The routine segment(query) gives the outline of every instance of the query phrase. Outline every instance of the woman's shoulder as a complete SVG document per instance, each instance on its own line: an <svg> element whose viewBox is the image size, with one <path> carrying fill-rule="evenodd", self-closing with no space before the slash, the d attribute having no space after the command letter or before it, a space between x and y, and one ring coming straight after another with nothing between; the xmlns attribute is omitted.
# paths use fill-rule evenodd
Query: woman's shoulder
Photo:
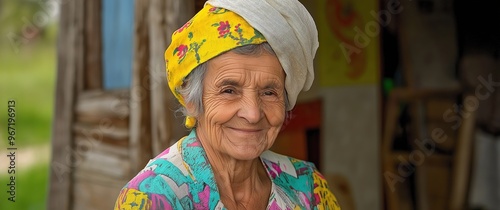
<svg viewBox="0 0 500 210"><path fill-rule="evenodd" d="M309 203L319 209L329 209L336 210L340 209L335 197L331 192L328 187L327 181L317 169L313 163L306 161L283 155L270 151L266 151L261 155L261 159L269 173L274 183L279 187L279 191L284 191L280 194L286 195L284 199L299 200L305 196L309 195ZM295 197L293 196L299 194L304 196Z"/></svg>
<svg viewBox="0 0 500 210"><path fill-rule="evenodd" d="M170 209L166 207L171 207L171 202L176 203L172 199L176 197L177 192L188 193L188 191L186 183L192 182L188 173L184 167L179 146L182 141L182 139L165 150L157 156L149 161L145 168L141 170L138 174L127 183L120 192L117 201L115 205L115 209L128 209L128 207L140 205L140 209Z"/></svg>

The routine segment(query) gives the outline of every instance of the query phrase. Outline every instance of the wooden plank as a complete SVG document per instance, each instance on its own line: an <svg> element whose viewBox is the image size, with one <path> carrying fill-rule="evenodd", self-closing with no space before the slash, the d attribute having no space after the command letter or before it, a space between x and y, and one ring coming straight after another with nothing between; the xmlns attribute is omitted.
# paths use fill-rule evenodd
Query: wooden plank
<svg viewBox="0 0 500 210"><path fill-rule="evenodd" d="M449 122L444 122L442 119L441 122L430 122L427 124L428 132L427 138L432 140L432 132L436 130L437 129L442 130L446 136L447 137L445 141L438 143L435 144L436 148L438 148L443 151L450 153L451 153L456 149L456 145L457 133L454 129L452 129ZM436 142L436 139L433 140Z"/></svg>
<svg viewBox="0 0 500 210"><path fill-rule="evenodd" d="M84 5L85 9L85 67L83 87L85 90L102 89L102 74L103 76L102 67L102 46L101 17L101 7L102 3L101 0L86 0Z"/></svg>
<svg viewBox="0 0 500 210"><path fill-rule="evenodd" d="M391 210L397 210L402 208L400 204L405 202L401 202L400 189L399 191L396 184L392 184L389 179L387 175L397 175L396 168L396 163L394 162L392 154L393 150L393 142L397 127L397 123L401 113L400 106L400 96L405 94L392 91L387 100L385 107L385 115L383 125L381 151L382 164L383 174L382 186L384 194L385 202L386 209Z"/></svg>
<svg viewBox="0 0 500 210"><path fill-rule="evenodd" d="M420 205L426 204L426 206L421 206L421 209L449 209L448 204L450 192L451 176L451 170L452 156L448 156L448 158L443 158L439 159L437 158L433 159L429 158L432 157L437 156L433 154L420 166L416 169L423 172L420 178L425 182L418 183L417 187L421 187L420 191L422 191L422 196L425 196L426 203L420 203ZM420 170L423 168L425 170Z"/></svg>
<svg viewBox="0 0 500 210"><path fill-rule="evenodd" d="M76 34L76 38L71 48L68 48L68 50L74 50L74 54L75 58L74 60L75 64L74 66L76 74L75 82L76 86L76 93L75 97L84 90L84 72L86 67L85 56L85 12L84 7L85 1L76 1L75 4L76 4L74 12L75 14L74 30L71 32Z"/></svg>
<svg viewBox="0 0 500 210"><path fill-rule="evenodd" d="M77 173L78 175L74 184L75 185L73 193L78 199L75 200L74 206L74 210L102 209L113 209L114 204L117 198L118 194L120 190L123 186L123 184L119 183L112 179L108 178L105 182L99 181L101 182L90 181L87 179L81 179L81 177L86 177L94 175L90 173L84 174Z"/></svg>
<svg viewBox="0 0 500 210"><path fill-rule="evenodd" d="M401 152L392 150L392 146L398 118L401 111L400 104L404 102L409 103L413 109L423 104L422 101L426 102L430 100L454 97L460 93L460 88L421 89L399 88L391 92L386 105L386 114L382 146L383 163L384 173L390 173L397 174L395 167L400 162L399 157L402 157L406 159L410 156L410 152ZM426 183L428 179L427 176L429 165L442 165L451 164L453 157L449 155L434 153L432 155L426 156L423 165L416 170L415 174L418 187L417 195L419 204L421 209L425 209L429 204L428 200L432 199L427 196L425 189L428 187ZM388 209L403 209L405 204L404 197L407 189L397 188L393 191L387 180L384 180L384 189ZM444 129L449 128L449 124L437 122L428 123L426 121L423 128L431 131L435 128L439 128ZM440 144L436 144L436 147L447 149L451 147L449 144L453 144L455 136L447 133L448 137L447 141ZM438 115L439 111L449 104L443 104L423 103L426 107L438 107L438 111L434 110L432 115ZM414 125L412 125L413 133L420 130ZM437 121L439 117L429 117L433 120ZM427 136L418 135L416 137L422 139ZM417 116L415 109L413 115ZM411 202L408 198L406 202ZM416 120L412 122L415 124Z"/></svg>
<svg viewBox="0 0 500 210"><path fill-rule="evenodd" d="M74 162L72 151L72 129L73 115L76 86L76 79L77 69L81 67L80 55L83 50L83 39L81 34L83 21L81 11L83 1L70 1L61 5L61 17L59 30L58 49L58 54L56 94L54 117L52 147L52 155L50 175L49 197L47 204L47 209L62 210L70 208L72 200L72 173Z"/></svg>
<svg viewBox="0 0 500 210"><path fill-rule="evenodd" d="M73 130L76 136L84 138L90 138L98 142L102 142L118 146L125 146L129 145L130 132L128 128L112 127L106 127L98 125L88 124L77 122L75 122L73 126Z"/></svg>
<svg viewBox="0 0 500 210"><path fill-rule="evenodd" d="M130 100L130 95L129 90L103 91L98 90L93 91L85 91L80 94L77 99L75 112L77 121L80 122L90 123L99 125L104 123L109 124L114 127L128 127L128 124L130 112L129 104Z"/></svg>
<svg viewBox="0 0 500 210"><path fill-rule="evenodd" d="M173 96L167 92L169 90L166 79L164 52L170 42L164 37L169 37L169 34L166 30L166 25L167 23L165 14L170 12L165 12L167 8L167 1L161 0L151 0L149 9L150 13L149 29L150 49L150 64L155 68L149 68L151 80L150 88L151 92L151 113L155 113L151 115L152 149L153 155L158 154L170 145L170 140L172 132L172 116L168 104L168 98Z"/></svg>
<svg viewBox="0 0 500 210"><path fill-rule="evenodd" d="M171 0L167 1L161 0L151 0L149 10L149 19L150 58L149 63L154 68L149 68L151 99L151 115L152 148L153 154L158 154L174 142L187 134L187 130L183 126L183 118L175 118L173 111L180 106L173 95L170 93L166 79L164 52L170 42L172 33L186 22L194 15L194 0L183 1L182 5L175 1Z"/></svg>
<svg viewBox="0 0 500 210"><path fill-rule="evenodd" d="M119 189L129 182L129 179L125 179L110 177L109 176L98 173L94 173L91 171L89 171L84 168L76 168L74 172L74 174L75 180L85 182L91 182L100 184L104 186L113 187L119 188L117 192L116 190L114 193L116 196L119 192Z"/></svg>
<svg viewBox="0 0 500 210"><path fill-rule="evenodd" d="M404 81L410 88L447 89L453 89L459 85L454 73L455 69L456 51L455 35L453 14L451 9L453 1L446 0L433 3L432 11L423 11L416 1L403 1L401 8L405 9L398 18L400 23L399 32L399 39ZM417 209L448 209L443 205L448 197L442 196L444 192L432 187L440 186L440 190L450 190L442 185L433 183L433 173L447 172L443 165L450 164L452 157L441 156L434 154L425 159L424 163L418 168L415 176L417 192ZM434 121L443 121L443 114L449 104L442 103L422 104L418 100L424 101L431 97L437 98L443 96L448 99L457 95L449 93L448 97L446 93L440 96L430 91L422 92L406 91L404 98L418 102L412 104L410 111L412 122L411 133L415 135L409 138L425 138L429 133L430 128L440 127L439 122L429 125L427 120ZM448 138L446 142L437 146L450 151L453 147L453 138ZM431 192L436 192L439 196L430 196Z"/></svg>
<svg viewBox="0 0 500 210"><path fill-rule="evenodd" d="M457 96L458 95L450 95L447 97L438 98L434 99L425 101L426 119L427 120L434 121L438 121L442 122L444 113L449 110L454 110L454 105L456 104Z"/></svg>
<svg viewBox="0 0 500 210"><path fill-rule="evenodd" d="M117 179L127 179L129 175L130 165L127 158L122 157L110 154L98 149L96 147L92 148L85 144L85 147L80 145L80 148L90 148L85 151L81 149L75 151L78 151L78 161L79 163L77 168L83 170L87 171L90 173L98 174L102 175L106 177Z"/></svg>
<svg viewBox="0 0 500 210"><path fill-rule="evenodd" d="M150 113L151 99L147 86L144 84L149 73L148 69L149 63L149 47L148 24L148 0L135 0L135 7L134 46L134 57L132 77L130 108L130 161L131 163L130 178L143 168L148 161L152 157L151 138L151 117Z"/></svg>
<svg viewBox="0 0 500 210"><path fill-rule="evenodd" d="M195 9L195 0L184 0L183 4L179 4L174 0L168 0L167 3L167 17L166 15L167 25L166 29L167 35L167 43L170 43L171 39L171 34L183 25L193 17L197 11ZM180 104L170 91L166 89L166 96L167 110L169 114L169 130L171 134L169 137L169 146L177 141L182 137L188 134L189 130L185 128L184 123L184 117L180 117L173 112L180 107Z"/></svg>
<svg viewBox="0 0 500 210"><path fill-rule="evenodd" d="M455 152L455 157L453 161L452 175L452 179L450 200L449 205L449 209L454 210L461 210L466 209L466 205L468 200L468 196L469 188L471 177L471 167L473 158L472 153L474 134L476 120L476 116L477 112L472 112L470 116L464 119L463 123L459 131L459 137L457 142L457 146Z"/></svg>
<svg viewBox="0 0 500 210"><path fill-rule="evenodd" d="M116 156L121 158L128 159L129 154L128 147L128 143L127 145L123 145L109 144L107 142L103 142L91 137L75 135L75 146L76 148L80 148L80 150L86 151L90 149L94 150L94 149L100 152L105 154L109 154L111 156Z"/></svg>
<svg viewBox="0 0 500 210"><path fill-rule="evenodd" d="M425 156L425 160L424 163L428 163L432 165L450 165L453 157L451 155L439 154L432 154L428 156ZM401 151L395 151L390 154L390 156L395 164L398 164L402 162L401 160L409 161L409 158L411 154L411 152Z"/></svg>
<svg viewBox="0 0 500 210"><path fill-rule="evenodd" d="M129 120L129 118L122 119L113 117L107 117L103 118L98 115L94 114L90 114L86 115L87 114L76 113L75 119L77 122L89 124L97 124L95 125L104 124L109 124L109 126L121 128L128 128Z"/></svg>

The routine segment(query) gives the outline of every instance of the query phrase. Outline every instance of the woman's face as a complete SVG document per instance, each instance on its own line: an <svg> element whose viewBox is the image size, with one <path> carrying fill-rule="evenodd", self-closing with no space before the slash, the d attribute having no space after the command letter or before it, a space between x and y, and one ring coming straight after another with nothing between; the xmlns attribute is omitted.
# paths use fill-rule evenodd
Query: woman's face
<svg viewBox="0 0 500 210"><path fill-rule="evenodd" d="M264 151L271 147L280 130L285 118L285 91L284 86L285 74L276 56L263 52L259 55L242 55L231 52L227 52L209 61L203 84L203 100L204 112L197 118L198 122L197 131L198 135L202 140L204 147L209 147L213 150L222 154L238 160L251 160L257 158Z"/></svg>

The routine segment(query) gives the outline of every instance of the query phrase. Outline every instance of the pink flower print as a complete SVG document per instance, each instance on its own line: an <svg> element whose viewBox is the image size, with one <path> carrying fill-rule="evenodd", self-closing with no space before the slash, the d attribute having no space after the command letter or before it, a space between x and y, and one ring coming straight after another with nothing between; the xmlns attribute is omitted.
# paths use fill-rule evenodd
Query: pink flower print
<svg viewBox="0 0 500 210"><path fill-rule="evenodd" d="M241 29L239 28L241 25L242 24L237 24L235 27L234 31L238 33L241 33Z"/></svg>
<svg viewBox="0 0 500 210"><path fill-rule="evenodd" d="M266 166L267 166L269 170L268 170L271 177L273 179L281 175L283 172L280 167L279 164L272 162L266 162Z"/></svg>
<svg viewBox="0 0 500 210"><path fill-rule="evenodd" d="M172 210L173 208L167 200L165 196L156 194L151 194L147 196L150 196L151 198L150 199L151 205L150 207L154 209L159 208L168 210Z"/></svg>
<svg viewBox="0 0 500 210"><path fill-rule="evenodd" d="M220 8L215 7L213 7L209 9L209 12L213 13L218 9Z"/></svg>
<svg viewBox="0 0 500 210"><path fill-rule="evenodd" d="M217 7L213 7L209 9L209 13L216 14L222 14L227 12L229 10L222 8Z"/></svg>
<svg viewBox="0 0 500 210"><path fill-rule="evenodd" d="M277 201L275 200L273 200L269 208L271 210L280 210L281 209L277 203Z"/></svg>
<svg viewBox="0 0 500 210"><path fill-rule="evenodd" d="M175 48L173 53L175 56L175 54L177 55L179 59L179 63L184 59L188 50L188 46L186 45L181 45L176 48Z"/></svg>
<svg viewBox="0 0 500 210"><path fill-rule="evenodd" d="M194 209L209 209L210 201L210 188L207 184L204 188L204 190L198 193L199 201L199 203L194 203Z"/></svg>
<svg viewBox="0 0 500 210"><path fill-rule="evenodd" d="M222 21L219 23L219 27L217 29L219 32L219 38L224 37L230 32L230 25L228 21Z"/></svg>
<svg viewBox="0 0 500 210"><path fill-rule="evenodd" d="M185 29L189 27L192 23L192 21L189 21L186 23L180 28L174 32L174 34L179 33L180 33Z"/></svg>

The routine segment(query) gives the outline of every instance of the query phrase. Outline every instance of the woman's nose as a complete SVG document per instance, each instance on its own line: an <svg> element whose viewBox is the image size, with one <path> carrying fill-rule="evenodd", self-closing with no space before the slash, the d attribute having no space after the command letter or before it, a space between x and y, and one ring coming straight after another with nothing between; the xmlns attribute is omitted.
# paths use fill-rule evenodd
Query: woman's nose
<svg viewBox="0 0 500 210"><path fill-rule="evenodd" d="M261 107L261 102L257 94L252 94L252 96L247 96L242 99L241 103L241 107L237 113L238 117L244 118L249 123L254 124L252 123L257 123L262 119L263 115L263 113Z"/></svg>

